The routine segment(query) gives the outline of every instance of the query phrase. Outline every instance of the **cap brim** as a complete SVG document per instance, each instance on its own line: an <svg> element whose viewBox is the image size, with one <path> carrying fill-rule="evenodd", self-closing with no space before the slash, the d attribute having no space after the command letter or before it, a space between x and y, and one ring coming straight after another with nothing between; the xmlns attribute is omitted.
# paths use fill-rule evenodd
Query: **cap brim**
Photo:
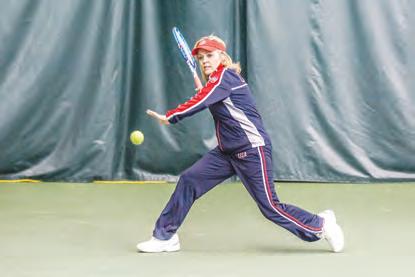
<svg viewBox="0 0 415 277"><path fill-rule="evenodd" d="M202 46L204 45L200 46L199 46L193 49L191 53L192 53L193 56L196 56L199 50L202 49L203 49L210 52L215 50L219 50L217 48L210 46L206 45Z"/></svg>

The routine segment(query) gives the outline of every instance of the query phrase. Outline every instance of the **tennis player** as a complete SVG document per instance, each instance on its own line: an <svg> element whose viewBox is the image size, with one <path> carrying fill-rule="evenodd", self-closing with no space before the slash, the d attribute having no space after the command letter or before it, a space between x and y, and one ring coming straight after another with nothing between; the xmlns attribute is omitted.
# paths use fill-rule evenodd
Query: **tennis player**
<svg viewBox="0 0 415 277"><path fill-rule="evenodd" d="M206 84L188 101L162 115L150 110L146 112L163 124L173 124L205 109L209 108L214 121L218 146L206 154L198 161L182 173L173 194L156 222L153 234L150 240L138 244L137 249L141 252L170 252L180 250L180 244L177 232L189 211L195 200L236 173L264 216L274 223L286 229L302 240L310 242L326 239L334 252L342 252L344 245L344 238L342 230L336 222L334 211L327 210L319 214L314 214L298 207L280 202L273 185L272 158L272 148L270 139L266 131L249 87L240 74L241 69L239 63L233 63L231 58L226 52L226 44L219 38L212 35L197 40L191 54L197 58Z"/></svg>

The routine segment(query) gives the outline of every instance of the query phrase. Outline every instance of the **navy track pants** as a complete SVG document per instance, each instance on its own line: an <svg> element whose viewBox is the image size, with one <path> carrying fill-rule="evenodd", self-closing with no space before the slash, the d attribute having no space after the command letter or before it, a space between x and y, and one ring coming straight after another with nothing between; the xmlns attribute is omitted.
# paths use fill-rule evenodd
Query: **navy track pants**
<svg viewBox="0 0 415 277"><path fill-rule="evenodd" d="M218 148L213 149L204 156L182 174L178 182L175 190L166 206L157 221L152 235L158 239L167 240L175 233L184 220L195 200L197 199L220 183L232 176L237 174L252 197L256 202L261 212L266 218L291 232L303 240L308 241L315 241L320 239L320 234L322 230L323 218L292 205L280 203L275 191L273 183L271 147L267 146L253 148L236 154L225 154Z"/></svg>

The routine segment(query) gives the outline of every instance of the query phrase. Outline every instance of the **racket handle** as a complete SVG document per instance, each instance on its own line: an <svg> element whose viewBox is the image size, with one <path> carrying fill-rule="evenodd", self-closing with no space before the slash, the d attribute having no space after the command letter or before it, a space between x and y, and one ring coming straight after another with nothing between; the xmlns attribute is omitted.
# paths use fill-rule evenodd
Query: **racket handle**
<svg viewBox="0 0 415 277"><path fill-rule="evenodd" d="M196 90L199 90L203 88L203 86L197 73L196 69L191 62L191 60L187 60L186 62L189 68L193 75L194 81L195 86Z"/></svg>
<svg viewBox="0 0 415 277"><path fill-rule="evenodd" d="M195 71L193 74L194 79L194 83L197 90L199 90L203 88L203 86L199 77L197 73Z"/></svg>

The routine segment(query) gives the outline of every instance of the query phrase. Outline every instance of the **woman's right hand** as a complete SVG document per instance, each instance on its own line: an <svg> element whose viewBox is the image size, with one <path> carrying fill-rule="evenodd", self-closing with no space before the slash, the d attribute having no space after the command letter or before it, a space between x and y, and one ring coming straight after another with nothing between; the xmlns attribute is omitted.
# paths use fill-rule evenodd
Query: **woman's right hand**
<svg viewBox="0 0 415 277"><path fill-rule="evenodd" d="M170 123L167 119L165 115L158 114L157 112L153 111L148 109L148 110L145 112L149 115L154 118L158 120L160 124L165 125L169 125Z"/></svg>

